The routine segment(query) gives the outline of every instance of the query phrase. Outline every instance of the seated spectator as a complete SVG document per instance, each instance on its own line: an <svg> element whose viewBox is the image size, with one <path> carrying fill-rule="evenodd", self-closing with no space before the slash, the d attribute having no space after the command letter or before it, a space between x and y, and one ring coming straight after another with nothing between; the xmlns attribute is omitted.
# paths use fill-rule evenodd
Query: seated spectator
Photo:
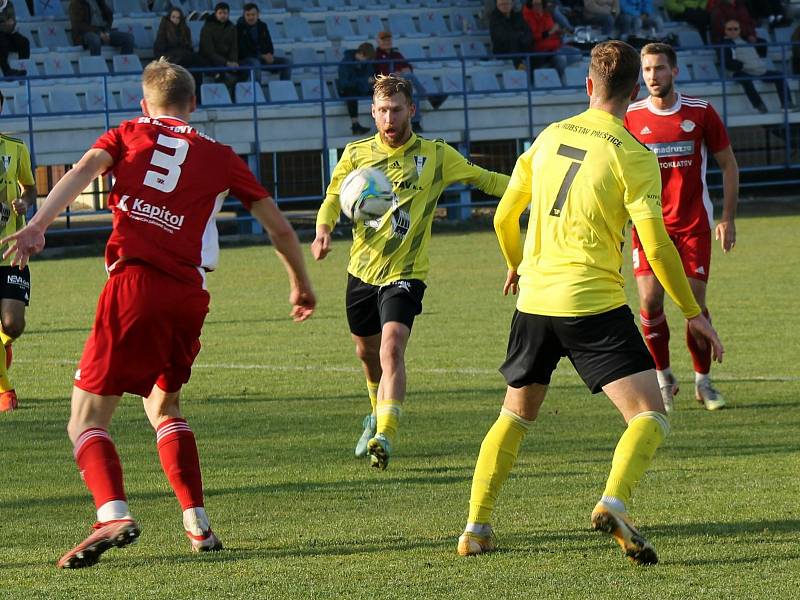
<svg viewBox="0 0 800 600"><path fill-rule="evenodd" d="M708 44L708 32L710 24L710 15L706 8L707 4L707 0L665 0L664 7L671 19L685 22L693 26L699 33L704 43Z"/></svg>
<svg viewBox="0 0 800 600"><path fill-rule="evenodd" d="M253 3L246 3L243 8L243 15L238 21L236 25L238 37L238 61L241 66L260 67L269 72L278 72L281 80L289 80L291 76L291 61L287 58L275 56L273 43L266 23L260 20L258 6Z"/></svg>
<svg viewBox="0 0 800 600"><path fill-rule="evenodd" d="M561 29L554 21L551 14L543 10L543 0L527 0L522 12L523 18L530 28L533 36L533 51L539 53L553 53L553 56L537 56L532 59L533 68L539 68L548 66L556 69L563 81L566 65L581 61L581 53L579 49L563 44Z"/></svg>
<svg viewBox="0 0 800 600"><path fill-rule="evenodd" d="M720 44L726 37L724 30L727 22L731 20L735 20L740 24L741 30L739 37L751 43L765 40L759 40L756 35L755 30L756 25L745 4L738 0L718 0L711 11L711 40L713 44ZM765 55L766 49L759 54Z"/></svg>
<svg viewBox="0 0 800 600"><path fill-rule="evenodd" d="M230 6L225 2L220 2L215 5L213 14L209 15L201 30L199 48L201 56L210 67L225 67L234 68L239 66L238 59L238 43L236 26L229 21ZM247 72L241 76L236 73L220 73L213 75L216 82L224 82L231 88L238 79L247 79Z"/></svg>
<svg viewBox="0 0 800 600"><path fill-rule="evenodd" d="M549 13L555 22L564 31L568 33L574 32L573 21L580 16L580 10L574 5L582 3L578 0L546 0L544 7L545 11Z"/></svg>
<svg viewBox="0 0 800 600"><path fill-rule="evenodd" d="M354 135L369 133L370 129L361 125L358 120L358 102L357 97L364 97L372 95L372 87L375 80L374 75L374 67L371 62L375 57L375 47L368 42L364 42L355 50L347 50L338 68L338 78L336 83L339 96L346 99L346 105L351 121L351 130Z"/></svg>
<svg viewBox="0 0 800 600"><path fill-rule="evenodd" d="M133 54L134 38L132 34L112 29L113 19L113 12L106 4L104 0L69 0L69 15L71 26L71 32L73 43L84 47L94 56L100 55L102 46L106 45L120 48L120 54Z"/></svg>
<svg viewBox="0 0 800 600"><path fill-rule="evenodd" d="M496 6L489 16L489 27L493 53L497 55L509 54L514 55L525 54L531 52L533 44L533 37L530 29L519 11L513 10L513 0L496 0ZM512 59L516 68L526 70L525 57L515 55Z"/></svg>
<svg viewBox="0 0 800 600"><path fill-rule="evenodd" d="M629 35L642 36L643 32L649 30L657 32L663 30L663 20L657 14L654 8L652 0L619 0L619 7L620 11L617 20L621 36Z"/></svg>
<svg viewBox="0 0 800 600"><path fill-rule="evenodd" d="M583 18L588 24L600 26L603 36L611 36L613 32L615 20L619 12L619 0L584 0L583 7Z"/></svg>
<svg viewBox="0 0 800 600"><path fill-rule="evenodd" d="M789 88L783 75L780 71L768 70L763 60L753 45L740 37L740 23L732 19L725 23L724 30L724 37L721 43L725 45L724 52L724 63L726 68L731 71L734 79L740 83L753 107L763 114L769 111L758 92L755 88L752 77L774 83L783 109L793 110L795 108Z"/></svg>
<svg viewBox="0 0 800 600"><path fill-rule="evenodd" d="M193 48L190 29L186 23L185 16L180 8L172 7L167 15L161 19L155 40L153 49L155 58L164 57L171 62L182 66L190 70L194 77L196 85L196 92L199 100L200 87L202 83L202 74L192 70L209 66L206 62Z"/></svg>
<svg viewBox="0 0 800 600"><path fill-rule="evenodd" d="M435 95L429 96L426 89L413 72L413 67L408 63L403 55L392 44L393 39L390 31L382 31L377 36L377 47L375 53L375 60L384 62L376 62L374 66L375 75L388 75L392 73L400 75L411 82L418 99L428 99L433 108L437 109L446 99L447 95ZM422 132L421 121L421 111L417 102L418 108L412 120L412 129L418 133Z"/></svg>
<svg viewBox="0 0 800 600"><path fill-rule="evenodd" d="M8 60L9 52L16 51L20 59L26 59L30 57L30 42L26 37L16 31L16 14L13 2L8 0L2 6L0 10L0 67L4 76L9 77L15 77L24 76L28 73L23 69L15 69L10 66Z"/></svg>

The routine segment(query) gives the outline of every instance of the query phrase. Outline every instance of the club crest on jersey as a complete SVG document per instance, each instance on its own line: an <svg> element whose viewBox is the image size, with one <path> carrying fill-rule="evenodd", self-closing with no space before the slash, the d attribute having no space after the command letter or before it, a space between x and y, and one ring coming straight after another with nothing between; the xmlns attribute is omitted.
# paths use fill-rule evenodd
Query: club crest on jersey
<svg viewBox="0 0 800 600"><path fill-rule="evenodd" d="M423 156L414 156L415 164L418 177L421 177L422 173L427 157Z"/></svg>
<svg viewBox="0 0 800 600"><path fill-rule="evenodd" d="M648 126L645 125L640 132L640 135L647 135L652 133Z"/></svg>
<svg viewBox="0 0 800 600"><path fill-rule="evenodd" d="M684 132L688 133L694 130L696 126L696 124L692 121L688 119L681 121L680 127Z"/></svg>

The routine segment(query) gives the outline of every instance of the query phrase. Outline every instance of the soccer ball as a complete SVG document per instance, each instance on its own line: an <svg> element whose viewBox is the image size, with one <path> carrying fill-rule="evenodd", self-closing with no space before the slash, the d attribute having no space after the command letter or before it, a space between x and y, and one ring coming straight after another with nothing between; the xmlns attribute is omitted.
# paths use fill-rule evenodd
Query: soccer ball
<svg viewBox="0 0 800 600"><path fill-rule="evenodd" d="M392 184L381 170L374 168L363 168L352 171L343 181L340 187L339 194L341 208L345 215L353 221L366 221L380 218L393 206Z"/></svg>

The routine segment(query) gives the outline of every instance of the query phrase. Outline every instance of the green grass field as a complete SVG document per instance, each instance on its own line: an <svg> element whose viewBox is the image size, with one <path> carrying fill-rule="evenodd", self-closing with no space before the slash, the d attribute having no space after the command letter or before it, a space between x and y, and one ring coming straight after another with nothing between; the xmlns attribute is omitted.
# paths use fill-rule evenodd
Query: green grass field
<svg viewBox="0 0 800 600"><path fill-rule="evenodd" d="M590 396L567 361L559 368L537 424L532 428L499 501L495 521L501 549L495 554L468 559L457 558L454 544L465 522L471 476L480 443L498 413L505 385L496 368L502 360L514 300L501 296L505 267L490 231L434 235L424 315L417 320L408 353L409 393L395 455L386 473L374 472L351 455L368 402L344 318L343 303L347 241L339 241L326 261L310 266L320 303L313 320L299 325L289 321L285 278L270 247L224 249L219 271L211 276L212 306L192 381L184 389L183 409L198 437L211 522L228 549L215 555L190 555L181 527L180 510L160 469L153 438L137 397L125 397L111 430L121 455L131 507L144 529L138 545L108 552L97 567L69 573L55 569L56 558L84 537L95 516L91 499L80 480L65 432L72 375L105 277L100 257L34 262L33 298L25 336L16 345L12 375L22 403L18 412L0 415L0 598L660 598L800 598L800 375L796 326L799 215L785 212L739 219L739 246L727 257L715 248L708 304L727 349L725 363L713 370L731 408L708 414L694 402L681 319L671 305L673 365L683 386L672 421L673 430L637 491L630 513L659 550L660 565L642 569L629 564L609 538L589 530L589 513L602 490L623 421L603 395Z"/></svg>

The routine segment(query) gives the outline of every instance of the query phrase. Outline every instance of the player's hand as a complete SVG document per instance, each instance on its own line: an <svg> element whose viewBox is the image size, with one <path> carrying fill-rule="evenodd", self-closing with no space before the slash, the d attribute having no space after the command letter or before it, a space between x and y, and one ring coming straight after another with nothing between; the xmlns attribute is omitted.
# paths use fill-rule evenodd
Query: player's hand
<svg viewBox="0 0 800 600"><path fill-rule="evenodd" d="M12 202L12 206L14 211L17 215L22 215L26 214L27 210L27 204L21 199L17 199Z"/></svg>
<svg viewBox="0 0 800 600"><path fill-rule="evenodd" d="M508 269L507 276L506 280L503 287L503 292L504 296L508 295L509 291L514 295L516 295L518 291L518 284L519 276L517 273L516 269Z"/></svg>
<svg viewBox="0 0 800 600"><path fill-rule="evenodd" d="M22 271L28 263L30 256L37 254L42 251L45 245L45 241L44 232L35 227L28 225L22 229L0 240L0 245L8 245L2 256L3 261L13 254L11 262L11 266L18 266Z"/></svg>
<svg viewBox="0 0 800 600"><path fill-rule="evenodd" d="M292 307L290 314L294 322L301 322L306 320L313 314L316 304L316 299L312 289L308 283L291 289L289 300Z"/></svg>
<svg viewBox="0 0 800 600"><path fill-rule="evenodd" d="M323 259L331 252L331 235L329 231L324 231L318 230L315 238L311 245L311 251L314 258L318 261Z"/></svg>
<svg viewBox="0 0 800 600"><path fill-rule="evenodd" d="M703 345L710 344L712 352L712 358L721 364L723 358L724 350L722 343L717 333L707 318L702 313L688 321L689 330L696 340Z"/></svg>
<svg viewBox="0 0 800 600"><path fill-rule="evenodd" d="M736 239L736 228L733 220L728 220L726 221L720 221L715 228L715 238L720 241L723 252L727 253L735 247Z"/></svg>

